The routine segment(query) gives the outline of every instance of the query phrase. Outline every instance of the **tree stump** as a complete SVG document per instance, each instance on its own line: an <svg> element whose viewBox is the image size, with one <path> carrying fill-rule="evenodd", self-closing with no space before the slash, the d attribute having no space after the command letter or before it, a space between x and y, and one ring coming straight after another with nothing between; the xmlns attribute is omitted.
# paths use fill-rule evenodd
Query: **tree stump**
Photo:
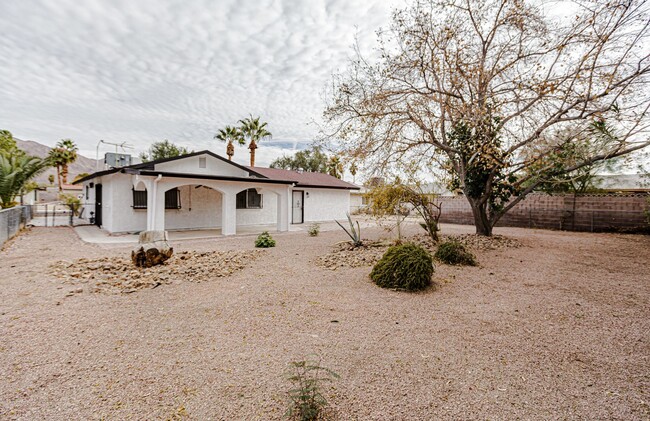
<svg viewBox="0 0 650 421"><path fill-rule="evenodd" d="M131 253L131 258L134 265L138 267L144 267L146 268L162 264L173 255L173 249L169 244L167 240L167 231L145 231L140 233L139 240L139 244Z"/></svg>

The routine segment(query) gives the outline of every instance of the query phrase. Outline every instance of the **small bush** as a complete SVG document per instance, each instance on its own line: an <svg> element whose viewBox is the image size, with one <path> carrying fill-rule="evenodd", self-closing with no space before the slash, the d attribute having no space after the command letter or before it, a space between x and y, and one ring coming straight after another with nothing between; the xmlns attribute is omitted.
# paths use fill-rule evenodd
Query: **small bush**
<svg viewBox="0 0 650 421"><path fill-rule="evenodd" d="M260 248L264 248L275 247L276 243L276 242L267 231L265 231L258 236L255 242L255 247Z"/></svg>
<svg viewBox="0 0 650 421"><path fill-rule="evenodd" d="M431 277L434 271L433 261L429 252L421 246L411 243L407 243L399 245L391 246L373 268L370 277L379 287L402 289L412 291L421 290L427 287L431 284Z"/></svg>
<svg viewBox="0 0 650 421"><path fill-rule="evenodd" d="M466 249L463 244L456 240L449 240L440 244L434 256L437 259L444 263L452 265L463 265L476 266L476 261L474 255Z"/></svg>
<svg viewBox="0 0 650 421"><path fill-rule="evenodd" d="M328 369L320 366L320 358L311 358L290 363L290 370L287 375L288 379L293 383L293 388L288 392L290 404L285 416L292 419L298 419L302 421L310 421L319 419L323 413L324 409L328 406L328 402L322 392L322 384L339 378L338 374Z"/></svg>
<svg viewBox="0 0 650 421"><path fill-rule="evenodd" d="M319 235L320 229L320 224L318 223L314 223L309 226L308 231L309 236L314 237Z"/></svg>

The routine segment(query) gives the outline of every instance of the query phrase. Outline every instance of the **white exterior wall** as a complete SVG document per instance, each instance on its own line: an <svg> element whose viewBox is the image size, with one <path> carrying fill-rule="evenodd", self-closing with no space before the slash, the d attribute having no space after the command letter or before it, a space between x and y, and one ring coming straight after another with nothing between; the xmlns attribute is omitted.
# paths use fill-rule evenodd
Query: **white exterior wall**
<svg viewBox="0 0 650 421"><path fill-rule="evenodd" d="M114 212L118 212L117 219L120 222L121 207L112 205L120 198L120 194L113 194L117 190L114 188L115 180L114 182L115 175L110 175L108 176L102 177L102 203L101 201L102 209L102 226L109 231L112 232L116 231L113 225L114 217ZM121 201L123 206L125 201L122 199Z"/></svg>
<svg viewBox="0 0 650 421"><path fill-rule="evenodd" d="M270 225L276 223L277 219L277 195L269 191L264 192L264 188L257 191L262 194L262 209L236 209L236 218L238 226L253 225Z"/></svg>
<svg viewBox="0 0 650 421"><path fill-rule="evenodd" d="M329 221L337 219L346 219L346 213L350 211L350 191L346 189L305 188L294 188L295 191L303 190L305 192L304 199L304 218L305 222L322 221Z"/></svg>
<svg viewBox="0 0 650 421"><path fill-rule="evenodd" d="M177 173L198 174L217 175L240 177L248 177L248 171L244 170L207 154L194 156L174 161L154 165L155 171L173 172ZM199 168L199 157L206 157L206 168Z"/></svg>
<svg viewBox="0 0 650 421"><path fill-rule="evenodd" d="M360 193L356 192L352 192L350 195L350 213L354 213L359 211L363 206L364 208L363 201L363 197Z"/></svg>
<svg viewBox="0 0 650 421"><path fill-rule="evenodd" d="M103 205L102 222L105 229L111 232L136 232L146 230L147 222L147 209L133 209L133 197L132 190L134 186L134 177L122 174L113 174L107 177L101 177L104 179L102 183L103 188L102 193ZM139 183L138 190L144 190L142 183Z"/></svg>

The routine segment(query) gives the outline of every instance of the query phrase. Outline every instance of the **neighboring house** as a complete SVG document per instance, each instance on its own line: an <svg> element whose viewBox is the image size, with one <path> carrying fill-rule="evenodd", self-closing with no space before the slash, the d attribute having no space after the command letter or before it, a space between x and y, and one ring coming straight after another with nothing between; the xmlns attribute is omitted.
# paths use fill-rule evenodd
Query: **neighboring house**
<svg viewBox="0 0 650 421"><path fill-rule="evenodd" d="M313 221L323 221L344 218L350 207L350 192L360 188L326 174L243 166L209 151L201 151L181 156L97 172L74 182L83 186L84 216L110 233L121 233L154 230L220 229L223 235L236 235L237 227L253 225L276 225L278 231L288 231L289 225Z"/></svg>
<svg viewBox="0 0 650 421"><path fill-rule="evenodd" d="M57 186L49 186L40 188L24 196L24 203L27 204L47 203L59 201L61 194L71 195L82 199L83 197L82 192L83 188L81 185L67 184L62 184L61 192Z"/></svg>
<svg viewBox="0 0 650 421"><path fill-rule="evenodd" d="M350 213L358 213L363 211L368 205L368 199L367 194L369 190L367 187L361 187L360 189L355 191L351 191L350 196Z"/></svg>

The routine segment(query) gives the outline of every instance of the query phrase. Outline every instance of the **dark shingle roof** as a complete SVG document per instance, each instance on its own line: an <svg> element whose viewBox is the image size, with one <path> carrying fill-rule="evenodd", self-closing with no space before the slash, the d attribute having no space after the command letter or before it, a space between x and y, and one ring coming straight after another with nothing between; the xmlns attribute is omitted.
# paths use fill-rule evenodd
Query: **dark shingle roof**
<svg viewBox="0 0 650 421"><path fill-rule="evenodd" d="M208 150L204 150L172 158L167 158L154 161L106 170L97 172L76 181L72 184L79 184L85 181L93 178L118 172L131 172L135 173L140 172L154 174L154 169L156 164L178 160L198 155L207 154L246 171L253 176L284 182L293 181L299 187L314 187L356 190L360 189L360 187L324 173L312 172L301 172L290 170L256 167L243 166L227 159ZM187 174L188 177L199 177L199 175ZM173 173L163 173L171 177ZM201 175L200 178L206 178L206 175ZM215 176L215 178L225 178L223 177ZM246 180L245 177L238 181ZM178 176L177 173L172 176Z"/></svg>
<svg viewBox="0 0 650 421"><path fill-rule="evenodd" d="M285 180L291 180L296 182L297 187L312 187L331 188L357 190L361 188L360 187L344 181L330 175L318 172L310 172L306 171L300 172L292 170L258 167L246 167L270 179Z"/></svg>

